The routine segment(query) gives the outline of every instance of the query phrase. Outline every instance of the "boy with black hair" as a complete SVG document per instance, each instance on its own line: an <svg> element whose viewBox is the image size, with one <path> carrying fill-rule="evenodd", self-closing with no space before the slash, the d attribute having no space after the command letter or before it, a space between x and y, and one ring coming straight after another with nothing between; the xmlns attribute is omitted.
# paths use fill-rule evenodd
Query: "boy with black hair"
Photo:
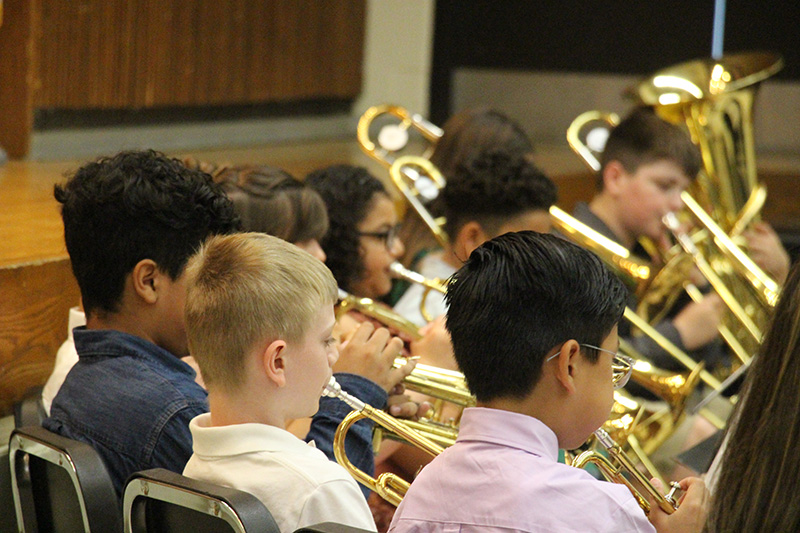
<svg viewBox="0 0 800 533"><path fill-rule="evenodd" d="M70 371L51 406L50 417L42 424L51 431L92 445L102 456L116 489L120 495L126 478L134 471L160 466L180 473L191 453L191 436L187 425L193 417L207 410L206 391L195 382L195 371L180 358L189 355L182 311L185 293L183 270L189 257L208 235L234 232L239 226L230 201L206 173L186 168L182 163L152 151L123 152L82 166L64 185L55 186L55 197L62 207L66 243L87 318L87 326L73 331L79 361Z"/></svg>
<svg viewBox="0 0 800 533"><path fill-rule="evenodd" d="M596 481L587 472L557 463L558 448L573 449L580 445L607 419L614 400L613 390L630 370L619 370L617 328L628 294L619 280L591 253L556 236L527 232L505 234L480 245L449 282L447 322L457 361L477 399L477 407L464 409L457 441L421 471L396 512L389 532L509 531L654 531L626 486ZM679 510L669 516L654 505L649 516L657 531L698 531L702 528L704 488L700 480L687 479L680 482L686 494Z"/></svg>
<svg viewBox="0 0 800 533"><path fill-rule="evenodd" d="M446 230L451 240L446 249L425 255L417 268L424 277L446 279L456 271L475 248L490 238L512 231L530 230L546 232L551 228L549 209L556 201L557 195L555 186L526 156L496 149L484 151L466 163L459 165L448 179L447 185L437 199L446 219ZM425 290L421 285L411 285L395 306L395 310L419 326L426 324L419 307ZM443 294L429 293L425 300L425 308L432 317L442 315L446 310Z"/></svg>

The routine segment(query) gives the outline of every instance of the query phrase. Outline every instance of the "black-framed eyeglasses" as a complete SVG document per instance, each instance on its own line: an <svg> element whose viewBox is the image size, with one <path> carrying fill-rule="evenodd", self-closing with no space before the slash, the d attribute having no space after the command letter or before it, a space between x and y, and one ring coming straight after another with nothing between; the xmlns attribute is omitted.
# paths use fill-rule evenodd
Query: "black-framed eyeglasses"
<svg viewBox="0 0 800 533"><path fill-rule="evenodd" d="M387 249L392 249L399 235L400 225L398 224L387 230L378 232L358 232L358 236L370 237L375 238L383 242Z"/></svg>
<svg viewBox="0 0 800 533"><path fill-rule="evenodd" d="M628 356L589 344L580 344L580 346L611 354L613 358L612 361L612 381L614 389L621 389L627 384L631 376L635 360ZM561 354L560 350L545 360L546 363Z"/></svg>

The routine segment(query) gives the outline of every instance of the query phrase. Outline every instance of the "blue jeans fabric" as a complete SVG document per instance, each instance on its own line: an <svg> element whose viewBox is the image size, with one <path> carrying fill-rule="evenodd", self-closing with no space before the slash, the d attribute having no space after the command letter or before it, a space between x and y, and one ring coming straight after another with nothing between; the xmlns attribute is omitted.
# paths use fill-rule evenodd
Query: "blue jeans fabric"
<svg viewBox="0 0 800 533"><path fill-rule="evenodd" d="M50 417L43 422L45 428L66 437L87 443L96 449L105 463L117 492L121 496L126 479L135 471L161 467L181 474L192 452L192 440L188 425L191 419L208 410L207 392L195 382L195 372L176 356L144 339L114 330L90 330L83 327L74 329L74 338L79 361L69 373L52 404ZM351 409L339 399L321 398L319 412L314 416L306 441L314 440L317 447L334 461L333 440L336 428ZM372 422L362 421L355 425L346 438L347 455L355 465L371 475L374 471L374 457L371 444ZM377 408L384 408L388 395L376 384L360 376L349 374L335 374L343 389Z"/></svg>

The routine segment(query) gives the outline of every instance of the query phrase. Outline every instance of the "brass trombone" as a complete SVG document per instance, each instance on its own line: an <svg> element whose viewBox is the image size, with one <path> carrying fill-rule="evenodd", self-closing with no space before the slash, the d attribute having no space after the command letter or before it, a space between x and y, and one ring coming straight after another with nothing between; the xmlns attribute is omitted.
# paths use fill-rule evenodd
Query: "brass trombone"
<svg viewBox="0 0 800 533"><path fill-rule="evenodd" d="M334 439L334 454L337 462L345 468L355 479L375 492L395 506L399 505L410 484L395 474L389 473L383 473L375 479L354 466L345 453L345 440L347 432L352 425L361 419L368 418L380 426L390 430L434 457L443 451L442 447L410 428L406 423L395 418L380 410L374 408L342 390L335 378L331 377L323 392L323 396L338 398L355 410L348 414L337 429Z"/></svg>
<svg viewBox="0 0 800 533"><path fill-rule="evenodd" d="M357 138L360 146L366 154L389 170L391 178L395 186L421 218L441 246L446 246L448 237L443 228L444 221L433 217L425 205L438 196L439 192L445 185L445 180L442 175L428 159L436 143L443 134L442 130L419 115L411 113L403 107L388 104L370 107L360 118L357 129ZM414 128L430 143L428 148L419 156L410 155L398 156L398 152L406 147L409 128ZM393 116L401 121L398 125L383 126L375 142L369 137L373 124L378 118L386 115Z"/></svg>
<svg viewBox="0 0 800 533"><path fill-rule="evenodd" d="M420 303L420 312L423 318L427 322L431 322L435 317L430 314L427 309L425 303L430 292L434 291L442 294L446 294L446 282L437 278L429 279L418 273L407 268L397 261L390 265L390 271L395 277L406 280L410 282L418 284L424 287L424 289Z"/></svg>

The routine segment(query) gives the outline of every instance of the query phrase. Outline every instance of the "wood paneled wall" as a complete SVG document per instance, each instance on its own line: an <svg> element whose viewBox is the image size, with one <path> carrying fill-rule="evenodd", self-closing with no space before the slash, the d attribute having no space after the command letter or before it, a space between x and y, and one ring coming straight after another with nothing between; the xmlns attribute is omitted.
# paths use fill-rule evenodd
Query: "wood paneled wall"
<svg viewBox="0 0 800 533"><path fill-rule="evenodd" d="M2 292L0 303L0 416L8 415L14 403L21 400L27 390L33 387L43 385L52 371L56 351L66 338L69 308L78 304L80 300L79 290L71 271L68 258L29 264L0 267L0 285Z"/></svg>
<svg viewBox="0 0 800 533"><path fill-rule="evenodd" d="M22 157L29 146L18 138L31 135L33 109L134 109L167 106L197 106L355 98L360 91L365 17L365 0L80 0L70 1L8 0L5 23L0 29L0 103L17 108L16 123L12 129L0 112L0 141L12 157ZM4 88L6 79L13 80L14 90Z"/></svg>

